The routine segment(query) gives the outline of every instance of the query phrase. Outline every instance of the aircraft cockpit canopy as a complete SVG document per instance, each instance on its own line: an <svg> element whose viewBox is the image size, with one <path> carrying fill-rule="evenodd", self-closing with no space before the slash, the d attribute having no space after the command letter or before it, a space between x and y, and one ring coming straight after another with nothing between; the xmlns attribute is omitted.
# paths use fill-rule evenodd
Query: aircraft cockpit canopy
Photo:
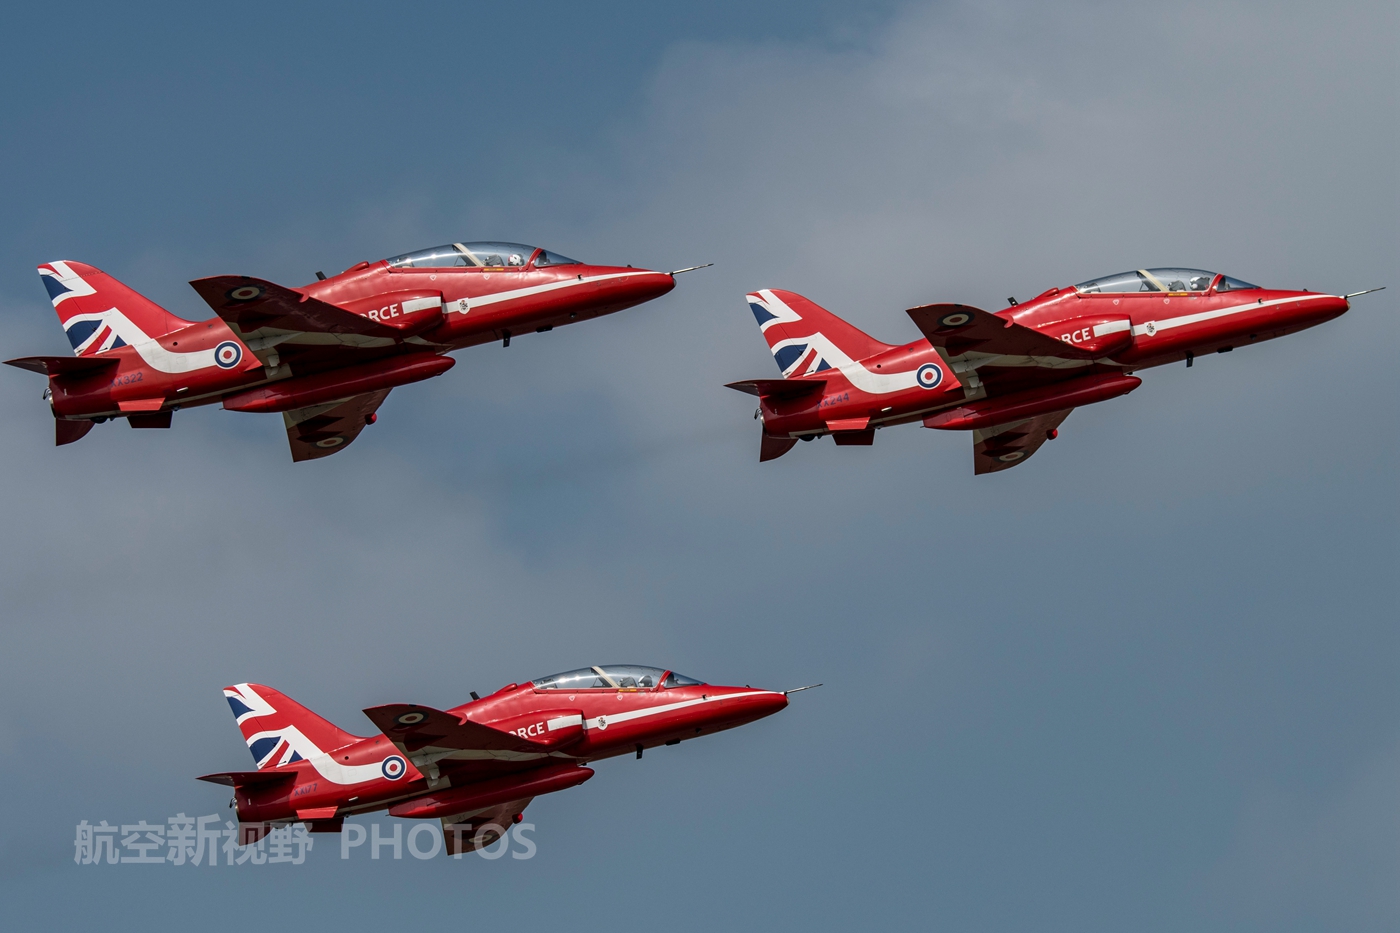
<svg viewBox="0 0 1400 933"><path fill-rule="evenodd" d="M659 668L631 665L607 665L589 667L541 678L531 683L536 689L547 690L632 689L651 689L657 686L670 687L701 685L705 682Z"/></svg>
<svg viewBox="0 0 1400 933"><path fill-rule="evenodd" d="M1104 277L1075 285L1075 289L1082 294L1113 293L1161 292L1167 293L1206 292L1217 279L1216 273L1195 269L1173 268L1156 268L1136 270ZM1216 288L1217 292L1252 289L1258 289L1255 285L1227 276L1220 276Z"/></svg>
<svg viewBox="0 0 1400 933"><path fill-rule="evenodd" d="M536 268L561 265L580 265L578 261L553 252L524 244L497 242L476 242L472 243L454 243L417 251L388 259L387 263L390 268L402 269L449 268L522 268L531 263Z"/></svg>

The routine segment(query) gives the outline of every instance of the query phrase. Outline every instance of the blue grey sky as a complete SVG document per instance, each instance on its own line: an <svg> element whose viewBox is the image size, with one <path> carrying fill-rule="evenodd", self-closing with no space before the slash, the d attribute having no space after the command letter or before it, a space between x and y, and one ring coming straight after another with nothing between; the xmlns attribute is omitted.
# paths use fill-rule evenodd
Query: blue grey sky
<svg viewBox="0 0 1400 933"><path fill-rule="evenodd" d="M62 257L92 263L187 318L208 316L187 280L239 272L297 285L356 263L450 240L515 239L592 261L670 269L713 261L659 301L594 323L462 352L448 376L396 391L354 447L328 460L292 465L279 419L202 409L179 413L168 433L101 425L79 444L55 450L40 379L0 371L0 517L9 531L0 547L0 896L7 928L238 929L271 922L315 930L424 926L814 930L1394 930L1400 918L1400 702L1397 610L1397 13L1391 3L1003 3L474 4L397 9L378 4L9 8L0 74L0 346L6 357L68 351L33 266ZM73 824L224 812L227 794L193 776L250 765L219 688L245 679L272 684L351 731L370 731L361 708L393 701L449 706L512 681L608 661L659 664L717 682L786 687L824 680L777 717L709 739L601 764L594 781L531 805L538 855L531 860L340 861L336 837L320 836L307 866L74 866ZM909 427L882 432L868 450L813 443L761 466L751 401L721 384L777 372L741 298L753 287L790 287L891 343L918 336L902 308L943 299L988 307L1121 269L1163 265L1211 268L1266 285L1342 292L1391 285L1315 331L1152 372L1133 396L1077 411L1032 462L974 478L968 438Z"/></svg>

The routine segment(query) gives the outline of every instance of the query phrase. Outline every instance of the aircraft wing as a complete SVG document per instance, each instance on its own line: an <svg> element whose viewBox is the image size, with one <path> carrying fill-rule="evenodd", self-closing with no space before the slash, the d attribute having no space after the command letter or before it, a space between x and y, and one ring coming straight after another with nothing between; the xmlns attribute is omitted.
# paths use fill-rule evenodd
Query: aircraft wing
<svg viewBox="0 0 1400 933"><path fill-rule="evenodd" d="M532 801L533 796L497 805L479 813L455 815L441 818L444 846L447 854L454 856L488 846L496 842L504 832L510 829L517 814L521 814Z"/></svg>
<svg viewBox="0 0 1400 933"><path fill-rule="evenodd" d="M340 451L353 442L358 435L374 418L376 410L392 390L385 389L335 402L283 412L293 462L298 462L325 457Z"/></svg>
<svg viewBox="0 0 1400 933"><path fill-rule="evenodd" d="M389 347L403 337L397 330L331 304L261 279L229 275L192 280L190 284L239 338L267 365L289 353L295 354L318 348L334 350Z"/></svg>
<svg viewBox="0 0 1400 933"><path fill-rule="evenodd" d="M413 756L425 748L480 751L485 753L500 752L508 759L514 753L527 753L539 751L535 744L517 735L469 721L464 721L458 716L424 706L409 704L391 704L365 709L365 714L405 755Z"/></svg>
<svg viewBox="0 0 1400 933"><path fill-rule="evenodd" d="M958 304L931 304L906 310L909 315L933 346L945 351L948 357L959 357L971 351L999 356L1084 360L1094 359L1093 354L1035 330L974 307Z"/></svg>
<svg viewBox="0 0 1400 933"><path fill-rule="evenodd" d="M980 398L990 394L1003 394L1053 382L1084 373L1094 364L1095 354L986 311L960 304L932 304L909 309L907 313L962 383L968 398Z"/></svg>
<svg viewBox="0 0 1400 933"><path fill-rule="evenodd" d="M1034 417L1028 420L973 431L975 474L979 475L1009 469L1028 459L1056 432L1058 427L1071 413L1072 409L1065 409Z"/></svg>
<svg viewBox="0 0 1400 933"><path fill-rule="evenodd" d="M504 761L536 760L551 750L583 734L583 717L578 710L559 710L537 711L489 725L471 721L453 714L414 704L390 704L363 710L373 723L414 763L428 751L459 760L492 759Z"/></svg>

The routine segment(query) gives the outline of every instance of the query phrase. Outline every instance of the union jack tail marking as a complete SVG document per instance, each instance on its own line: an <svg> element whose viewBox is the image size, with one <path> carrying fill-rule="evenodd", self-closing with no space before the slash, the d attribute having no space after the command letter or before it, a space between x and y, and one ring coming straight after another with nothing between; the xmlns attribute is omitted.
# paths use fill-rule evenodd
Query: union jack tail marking
<svg viewBox="0 0 1400 933"><path fill-rule="evenodd" d="M763 289L747 295L748 303L784 378L817 373L877 354L892 347L876 340L834 314L796 293L774 289Z"/></svg>
<svg viewBox="0 0 1400 933"><path fill-rule="evenodd" d="M38 266L38 271L76 355L89 356L163 336L190 324L94 267L79 262L56 261Z"/></svg>
<svg viewBox="0 0 1400 933"><path fill-rule="evenodd" d="M262 685L245 683L224 688L223 693L259 769L272 768L315 757L361 740L358 736L347 733L274 689Z"/></svg>

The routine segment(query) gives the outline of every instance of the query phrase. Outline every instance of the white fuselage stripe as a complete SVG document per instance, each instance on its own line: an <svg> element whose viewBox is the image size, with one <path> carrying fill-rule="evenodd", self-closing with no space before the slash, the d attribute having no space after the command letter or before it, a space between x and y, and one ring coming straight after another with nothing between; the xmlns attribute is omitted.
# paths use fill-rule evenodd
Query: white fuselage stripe
<svg viewBox="0 0 1400 933"><path fill-rule="evenodd" d="M500 292L477 297L468 298L469 308L473 310L483 306L545 293L556 290L585 285L591 283L637 275L660 274L638 270L624 273L613 273L553 282Z"/></svg>
<svg viewBox="0 0 1400 933"><path fill-rule="evenodd" d="M640 709L623 711L616 714L604 714L600 717L593 717L585 720L584 725L586 729L595 729L599 727L599 718L604 720L604 728L615 723L644 718L694 706L700 704L722 702L727 700L753 696L773 695L774 691L756 691L712 697L704 696L694 699Z"/></svg>
<svg viewBox="0 0 1400 933"><path fill-rule="evenodd" d="M1256 309L1265 308L1286 303L1337 297L1324 294L1313 294L1303 297L1293 296L1238 305L1153 321L1132 327L1133 336L1151 336L1157 332L1183 326L1233 315Z"/></svg>

